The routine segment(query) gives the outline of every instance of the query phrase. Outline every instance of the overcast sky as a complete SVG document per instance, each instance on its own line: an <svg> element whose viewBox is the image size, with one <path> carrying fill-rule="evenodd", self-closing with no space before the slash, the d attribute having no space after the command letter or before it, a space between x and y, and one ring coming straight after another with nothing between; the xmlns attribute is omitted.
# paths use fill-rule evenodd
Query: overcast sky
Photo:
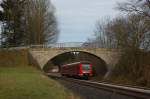
<svg viewBox="0 0 150 99"><path fill-rule="evenodd" d="M56 13L58 20L59 24L60 32L59 42L82 42L87 40L87 38L93 35L94 27L97 20L103 19L108 16L112 17L111 18L116 16L120 13L114 9L116 5L117 2L126 1L124 0L51 0L53 4L56 8Z"/></svg>
<svg viewBox="0 0 150 99"><path fill-rule="evenodd" d="M117 2L126 1L124 0L51 0L56 9L56 15L58 20L60 32L59 41L57 42L83 42L87 40L87 38L91 37L93 35L94 27L95 29L95 24L97 20L103 19L108 16L110 16L110 18L112 18L118 15L120 13L114 9L116 5Z"/></svg>

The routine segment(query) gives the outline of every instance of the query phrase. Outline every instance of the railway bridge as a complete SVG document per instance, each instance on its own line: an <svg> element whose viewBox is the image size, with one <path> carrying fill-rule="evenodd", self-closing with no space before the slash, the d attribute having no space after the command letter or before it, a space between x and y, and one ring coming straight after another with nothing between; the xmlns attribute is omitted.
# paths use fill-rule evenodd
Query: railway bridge
<svg viewBox="0 0 150 99"><path fill-rule="evenodd" d="M118 49L101 48L97 46L96 45L92 46L89 44L83 45L83 43L56 43L58 44L42 45L31 46L29 52L31 62L35 62L36 64L36 65L40 66L41 70L45 65L45 64L53 58L64 53L71 52L83 52L88 54L93 55L99 58L105 62L108 68L113 68L116 63L117 63L120 58L120 57L123 52L122 50Z"/></svg>

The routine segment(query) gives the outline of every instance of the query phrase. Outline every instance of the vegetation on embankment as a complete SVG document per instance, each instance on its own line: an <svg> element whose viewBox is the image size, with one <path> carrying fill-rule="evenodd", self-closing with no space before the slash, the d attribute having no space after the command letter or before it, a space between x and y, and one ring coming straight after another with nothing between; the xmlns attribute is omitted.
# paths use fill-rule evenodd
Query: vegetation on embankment
<svg viewBox="0 0 150 99"><path fill-rule="evenodd" d="M42 72L34 67L28 65L27 54L27 50L13 50L9 51L3 50L4 51L0 51L0 99L77 99L78 97L73 94L66 89L58 82L47 77L48 76L43 75L43 72Z"/></svg>
<svg viewBox="0 0 150 99"><path fill-rule="evenodd" d="M88 41L86 45L89 44L88 47L92 47L92 45L99 47L106 48L114 48L119 49L117 48L124 50L124 55L122 55L121 59L112 72L112 75L109 75L109 78L106 78L113 82L123 84L129 84L141 86L146 86L150 87L150 71L149 73L150 67L150 54L148 54L150 50L150 12L149 14L150 8L150 0L125 0L125 1L118 3L117 2L116 8L117 10L122 12L123 10L123 16L116 16L116 17L112 19L108 18L101 20L97 21L94 32L94 37L91 37Z"/></svg>
<svg viewBox="0 0 150 99"><path fill-rule="evenodd" d="M23 49L21 50L0 50L0 67L9 67L20 66L18 67L23 66L27 66L28 64L28 56L27 58L28 50L27 49Z"/></svg>
<svg viewBox="0 0 150 99"><path fill-rule="evenodd" d="M125 53L120 60L114 69L114 70L110 78L110 81L114 83L125 84L135 85L137 86L150 87L150 71L149 73L150 67L150 52L145 52L137 51L131 52L133 51L129 51Z"/></svg>

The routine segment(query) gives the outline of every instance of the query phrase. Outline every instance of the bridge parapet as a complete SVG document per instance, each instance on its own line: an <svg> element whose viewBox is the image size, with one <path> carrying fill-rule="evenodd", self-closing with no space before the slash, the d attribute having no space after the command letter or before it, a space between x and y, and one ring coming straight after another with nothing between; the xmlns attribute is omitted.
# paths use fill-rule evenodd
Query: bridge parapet
<svg viewBox="0 0 150 99"><path fill-rule="evenodd" d="M35 45L21 46L17 47L13 46L6 48L0 48L2 49L6 50L4 49L10 50L19 49L34 48L60 48L58 49L63 48L90 48L95 49L93 48L97 49L95 48L111 49L116 49L117 47L116 46L112 47L110 47L106 46L108 47L100 45L98 42L91 43L89 42L90 43L84 42L65 42L63 43L53 43L47 44Z"/></svg>
<svg viewBox="0 0 150 99"><path fill-rule="evenodd" d="M93 43L79 42L65 42L63 43L54 43L42 45L32 45L29 47L34 48L110 48L108 49L113 48L113 49L118 48L116 46L110 47L106 46L108 47L100 45L98 42Z"/></svg>

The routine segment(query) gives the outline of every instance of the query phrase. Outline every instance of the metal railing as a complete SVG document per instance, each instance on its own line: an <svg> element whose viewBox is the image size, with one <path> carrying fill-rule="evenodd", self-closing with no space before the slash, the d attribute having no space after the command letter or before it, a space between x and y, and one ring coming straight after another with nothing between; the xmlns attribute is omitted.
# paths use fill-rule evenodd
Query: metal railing
<svg viewBox="0 0 150 99"><path fill-rule="evenodd" d="M74 47L83 47L82 44L83 46L84 42L66 42L64 43L54 43L42 45L30 45L31 48L37 47L38 49L38 47L43 48L61 48Z"/></svg>
<svg viewBox="0 0 150 99"><path fill-rule="evenodd" d="M98 43L94 43L80 42L66 42L64 43L56 43L41 45L30 45L31 48L118 48L116 46L112 47L108 47L108 46L101 45L97 42Z"/></svg>
<svg viewBox="0 0 150 99"><path fill-rule="evenodd" d="M47 44L35 45L21 46L17 47L13 46L5 48L2 49L17 49L32 48L108 48L110 47L103 46L98 43L94 43L80 42L66 42L62 43L55 43ZM112 47L115 48L117 47Z"/></svg>

